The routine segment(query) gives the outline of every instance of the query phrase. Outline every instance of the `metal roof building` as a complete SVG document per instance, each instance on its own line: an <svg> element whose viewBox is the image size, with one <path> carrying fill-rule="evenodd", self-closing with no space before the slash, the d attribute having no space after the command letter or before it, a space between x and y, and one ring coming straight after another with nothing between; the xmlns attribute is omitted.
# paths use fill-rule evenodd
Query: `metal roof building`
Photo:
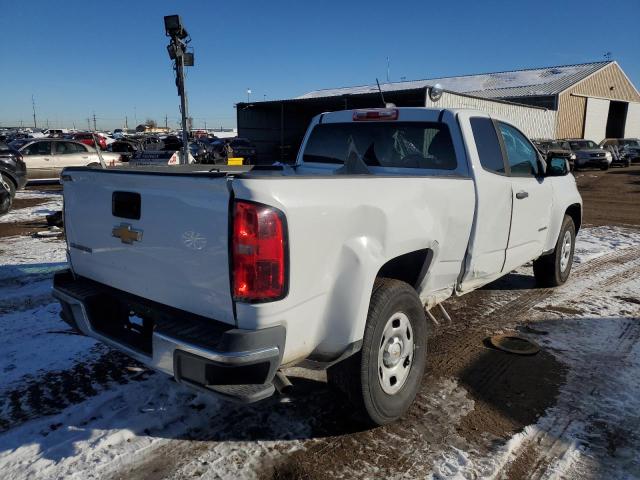
<svg viewBox="0 0 640 480"><path fill-rule="evenodd" d="M608 137L640 137L640 94L615 61L602 61L589 63L419 80L385 83L380 85L386 101L394 103L398 106L423 106L441 108L474 108L507 118L532 138L587 138L597 142ZM377 107L382 105L377 84L316 90L295 98L262 102L242 103L237 105L238 135L255 141L260 156L292 160L299 145L309 120L318 113L343 109ZM431 102L428 92L434 85L440 85L445 91L438 103Z"/></svg>

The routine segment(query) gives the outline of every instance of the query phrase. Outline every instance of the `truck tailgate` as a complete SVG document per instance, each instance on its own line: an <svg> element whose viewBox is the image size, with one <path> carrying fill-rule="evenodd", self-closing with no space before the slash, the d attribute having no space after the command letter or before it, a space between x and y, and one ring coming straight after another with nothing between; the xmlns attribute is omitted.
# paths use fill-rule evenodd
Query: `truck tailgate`
<svg viewBox="0 0 640 480"><path fill-rule="evenodd" d="M228 241L229 192L226 177L221 175L111 172L107 170L74 169L65 171L63 176L66 232L72 267L76 274L147 299L231 324L234 320L229 274ZM135 209L139 200L139 215Z"/></svg>

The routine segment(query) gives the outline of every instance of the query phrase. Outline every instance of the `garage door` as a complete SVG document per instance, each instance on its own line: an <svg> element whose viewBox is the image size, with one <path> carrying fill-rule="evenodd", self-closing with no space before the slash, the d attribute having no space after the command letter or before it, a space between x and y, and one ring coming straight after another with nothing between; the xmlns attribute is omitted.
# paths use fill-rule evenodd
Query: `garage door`
<svg viewBox="0 0 640 480"><path fill-rule="evenodd" d="M585 122L583 138L594 141L594 142L598 143L606 137L606 130L609 108L609 100L598 99L594 98L588 98L587 101Z"/></svg>
<svg viewBox="0 0 640 480"><path fill-rule="evenodd" d="M640 138L640 103L629 103L627 113L624 136L627 138Z"/></svg>

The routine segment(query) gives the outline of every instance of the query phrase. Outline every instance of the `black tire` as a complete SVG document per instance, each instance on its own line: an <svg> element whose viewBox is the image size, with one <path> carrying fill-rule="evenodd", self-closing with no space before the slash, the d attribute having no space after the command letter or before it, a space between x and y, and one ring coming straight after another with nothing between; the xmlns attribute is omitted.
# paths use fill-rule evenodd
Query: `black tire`
<svg viewBox="0 0 640 480"><path fill-rule="evenodd" d="M609 164L605 164L600 166L600 170L605 171L607 171L609 168Z"/></svg>
<svg viewBox="0 0 640 480"><path fill-rule="evenodd" d="M0 180L4 181L8 186L12 199L15 198L17 185L16 187L16 185L10 177L5 174L0 174Z"/></svg>
<svg viewBox="0 0 640 480"><path fill-rule="evenodd" d="M570 275L575 247L575 226L571 216L565 215L553 253L541 257L533 262L534 275L539 286L544 287L554 287L559 286L565 283ZM570 237L570 249L566 267L562 270L563 244L565 243L567 232Z"/></svg>
<svg viewBox="0 0 640 480"><path fill-rule="evenodd" d="M411 405L420 387L426 363L427 323L423 305L414 289L406 283L395 279L377 278L374 285L361 350L356 354L329 368L327 372L328 382L347 395L351 403L357 408L364 423L373 426L387 424L401 417ZM404 347L397 358L402 367L409 369L398 391L390 394L383 389L380 378L379 355L383 344L391 344L385 341L384 332L389 323L395 324L394 316L398 314L403 315L408 320L413 341L413 358L403 357Z"/></svg>
<svg viewBox="0 0 640 480"><path fill-rule="evenodd" d="M10 190L9 183L0 178L0 216L6 214L11 208L13 200L13 197Z"/></svg>

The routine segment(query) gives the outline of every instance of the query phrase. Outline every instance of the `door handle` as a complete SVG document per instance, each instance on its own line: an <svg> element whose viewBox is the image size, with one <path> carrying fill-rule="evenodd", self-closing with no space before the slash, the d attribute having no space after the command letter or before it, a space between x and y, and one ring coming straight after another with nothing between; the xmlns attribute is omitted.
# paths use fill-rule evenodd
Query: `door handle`
<svg viewBox="0 0 640 480"><path fill-rule="evenodd" d="M528 197L529 193L525 191L521 191L517 193L516 194L516 198L519 199L523 199Z"/></svg>

